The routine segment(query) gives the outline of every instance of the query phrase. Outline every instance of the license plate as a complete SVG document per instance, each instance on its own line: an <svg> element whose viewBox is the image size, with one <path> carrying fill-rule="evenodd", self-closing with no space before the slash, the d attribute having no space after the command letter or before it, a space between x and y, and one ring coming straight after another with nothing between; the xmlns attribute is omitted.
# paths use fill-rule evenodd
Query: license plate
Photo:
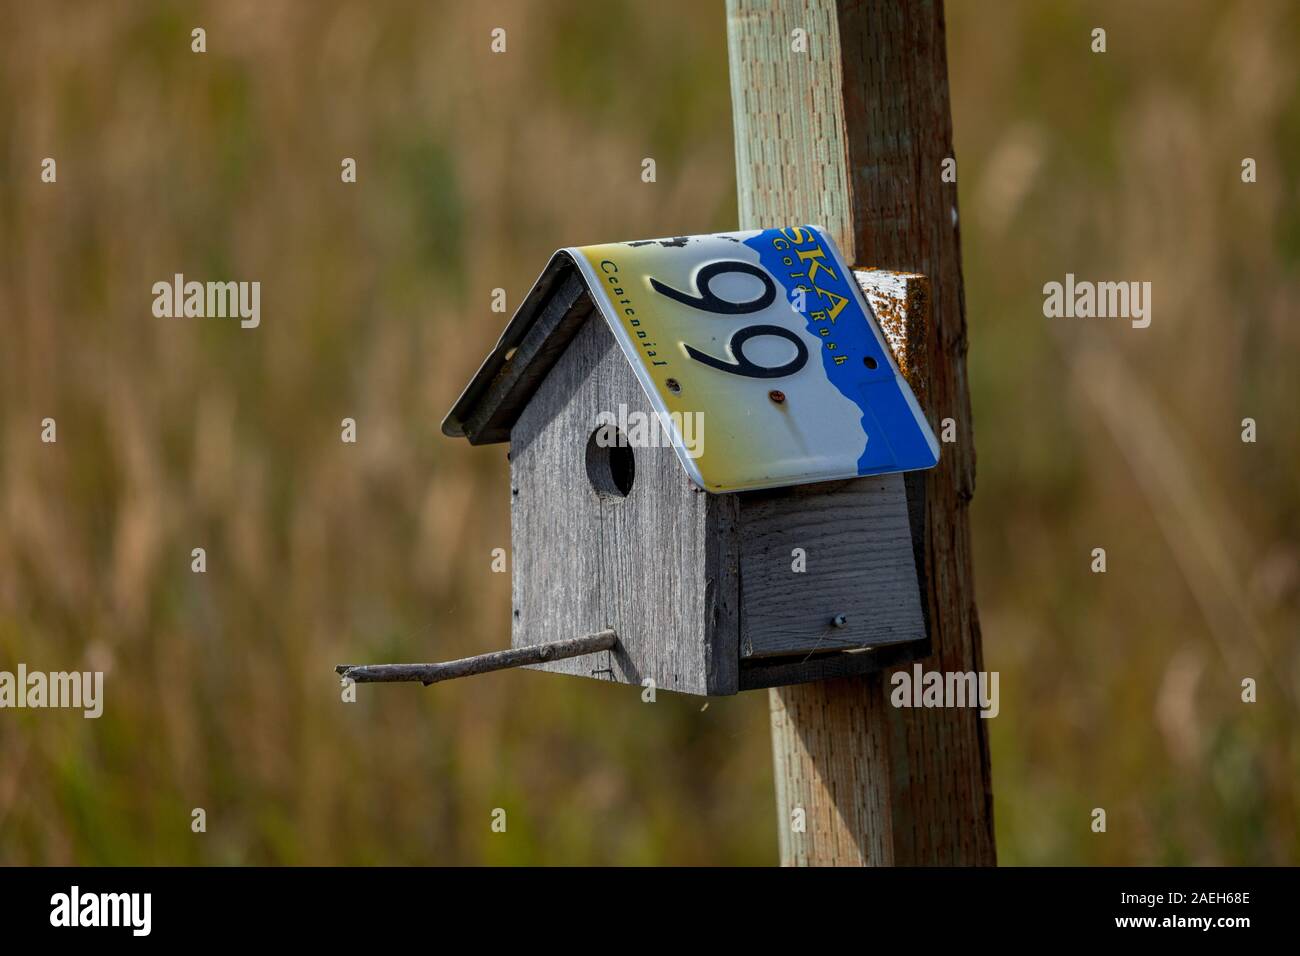
<svg viewBox="0 0 1300 956"><path fill-rule="evenodd" d="M798 227L579 247L567 250L581 270L598 305L660 417L687 472L698 485L711 492L738 491L930 468L938 463L938 443L849 268L831 240L816 227Z"/></svg>

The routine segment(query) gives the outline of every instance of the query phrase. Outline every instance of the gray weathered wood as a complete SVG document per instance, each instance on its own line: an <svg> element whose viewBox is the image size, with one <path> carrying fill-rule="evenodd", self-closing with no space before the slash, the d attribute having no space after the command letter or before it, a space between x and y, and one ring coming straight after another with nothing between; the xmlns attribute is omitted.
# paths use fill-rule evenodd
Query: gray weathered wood
<svg viewBox="0 0 1300 956"><path fill-rule="evenodd" d="M738 686L736 609L738 561L733 552L734 534L727 534L726 507L710 512L711 497L692 486L671 447L634 448L635 476L630 494L624 499L597 494L586 474L585 451L599 412L653 413L648 399L602 318L594 316L583 326L520 415L511 436L513 576L515 609L512 643L517 647L608 627L619 632L619 645L593 663L590 659L561 661L539 666L543 669L638 684L650 677L658 688L698 694L734 694Z"/></svg>
<svg viewBox="0 0 1300 956"><path fill-rule="evenodd" d="M344 678L358 683L381 682L420 682L426 686L447 680L477 675L499 670L592 654L613 648L618 641L615 632L608 630L594 634L514 649L496 651L448 662L406 664L338 665L335 670Z"/></svg>
<svg viewBox="0 0 1300 956"><path fill-rule="evenodd" d="M709 687L720 688L713 693L731 693L739 690L739 637L742 608L741 587L741 544L739 530L740 501L737 495L711 496L693 488L696 497L704 499L705 513L704 542L704 598L707 627L711 633L708 651Z"/></svg>
<svg viewBox="0 0 1300 956"><path fill-rule="evenodd" d="M742 593L741 656L763 657L920 640L925 637L903 478L897 474L747 493L740 496L740 536ZM806 552L806 571L794 572L792 553L796 547ZM841 627L832 621L842 615Z"/></svg>
<svg viewBox="0 0 1300 956"><path fill-rule="evenodd" d="M517 343L508 347L501 367L478 398L464 424L464 432L472 445L507 441L512 426L525 405L594 308L576 269L569 269L558 277L549 297Z"/></svg>
<svg viewBox="0 0 1300 956"><path fill-rule="evenodd" d="M546 642L565 635L588 633L609 627L601 591L601 555L591 543L600 526L599 503L584 493L589 486L582 454L586 436L578 436L598 398L595 373L616 343L599 335L599 318L582 327L523 410L512 430L510 458L512 554L512 647ZM611 675L608 652L595 661L567 661L545 666L547 670L592 676L599 672Z"/></svg>
<svg viewBox="0 0 1300 956"><path fill-rule="evenodd" d="M974 455L965 369L966 329L962 298L955 186L941 182L941 163L952 154L943 15L938 0L728 0L728 28L742 228L815 221L827 227L849 260L906 269L932 278L933 320L926 336L925 404L933 417L955 419L959 441L944 447L939 467L925 475L924 574L932 650L927 668L977 672L983 665L972 585L967 507L974 488ZM895 709L888 705L886 674L785 686L770 693L782 860L787 863L964 864L995 862L986 727L972 709ZM792 53L789 39L795 27L808 31L809 52ZM807 814L803 832L791 829L791 813L797 807Z"/></svg>

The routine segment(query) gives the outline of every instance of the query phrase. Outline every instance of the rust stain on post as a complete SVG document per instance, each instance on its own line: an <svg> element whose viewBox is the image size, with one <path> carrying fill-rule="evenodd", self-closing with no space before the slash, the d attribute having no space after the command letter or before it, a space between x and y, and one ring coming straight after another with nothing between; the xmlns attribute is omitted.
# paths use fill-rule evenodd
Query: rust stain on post
<svg viewBox="0 0 1300 956"><path fill-rule="evenodd" d="M890 270L872 269L855 266L853 271L858 284L872 308L903 375L908 382L922 407L926 407L926 340L931 304L929 279L923 275Z"/></svg>

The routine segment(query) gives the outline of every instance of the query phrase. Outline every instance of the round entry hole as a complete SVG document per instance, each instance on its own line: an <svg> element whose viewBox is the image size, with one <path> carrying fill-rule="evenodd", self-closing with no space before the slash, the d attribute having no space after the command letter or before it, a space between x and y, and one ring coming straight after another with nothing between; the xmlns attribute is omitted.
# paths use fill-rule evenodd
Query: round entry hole
<svg viewBox="0 0 1300 956"><path fill-rule="evenodd" d="M606 424L599 427L592 433L587 444L585 456L587 474L594 489L601 496L615 498L627 497L633 485L635 474L635 460L632 447L628 443L625 434L613 425Z"/></svg>

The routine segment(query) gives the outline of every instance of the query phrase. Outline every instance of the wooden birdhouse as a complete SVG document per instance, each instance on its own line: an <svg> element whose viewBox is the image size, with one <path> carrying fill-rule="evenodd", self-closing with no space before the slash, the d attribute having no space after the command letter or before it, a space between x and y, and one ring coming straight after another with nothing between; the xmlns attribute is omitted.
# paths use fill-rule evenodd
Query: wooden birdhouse
<svg viewBox="0 0 1300 956"><path fill-rule="evenodd" d="M903 371L911 370L927 293L922 277L851 271L822 230L806 227L572 248L557 252L442 425L444 433L478 444L508 442L513 564L512 648L518 651L584 635L613 633L605 650L531 664L540 669L708 696L851 674L880 666L880 649L925 642L916 539L923 506L914 492L911 513L902 472L934 466L939 447ZM887 318L883 329L873 312L872 301Z"/></svg>
<svg viewBox="0 0 1300 956"><path fill-rule="evenodd" d="M513 612L511 649L444 664L340 665L338 672L357 681L437 681L516 665L708 696L856 674L922 656L929 650L922 593L924 485L913 472L936 465L939 446L912 387L923 390L922 341L930 294L924 276L849 268L831 241L814 226L570 248L557 252L443 423L443 433L479 444L509 442Z"/></svg>

